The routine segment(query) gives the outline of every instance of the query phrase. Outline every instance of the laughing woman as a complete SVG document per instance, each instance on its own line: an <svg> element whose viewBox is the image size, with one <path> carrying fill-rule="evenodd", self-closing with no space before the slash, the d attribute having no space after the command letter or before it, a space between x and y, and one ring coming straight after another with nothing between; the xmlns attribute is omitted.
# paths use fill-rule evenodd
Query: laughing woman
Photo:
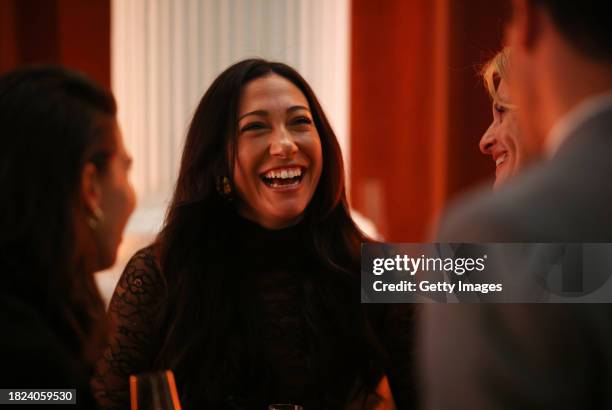
<svg viewBox="0 0 612 410"><path fill-rule="evenodd" d="M352 221L346 201L342 160L338 142L312 90L301 76L287 65L252 58L231 66L216 79L201 100L188 132L178 181L165 224L153 245L138 252L127 265L110 304L110 317L116 325L116 335L99 365L96 386L100 402L106 407L128 405L128 375L167 368L174 370L182 402L188 408L222 409L226 408L265 409L268 404L282 402L300 404L306 409L387 408L391 399L383 397L380 387L388 380L398 408L415 407L412 378L412 312L408 305L360 305L360 243L366 240Z"/></svg>
<svg viewBox="0 0 612 410"><path fill-rule="evenodd" d="M479 145L481 152L486 155L490 155L495 163L495 175L494 188L497 189L529 165L534 159L534 155L530 153L519 128L516 114L517 106L511 102L509 93L507 68L510 56L510 48L504 48L485 64L481 72L485 87L491 99L492 105L492 122L481 138Z"/></svg>

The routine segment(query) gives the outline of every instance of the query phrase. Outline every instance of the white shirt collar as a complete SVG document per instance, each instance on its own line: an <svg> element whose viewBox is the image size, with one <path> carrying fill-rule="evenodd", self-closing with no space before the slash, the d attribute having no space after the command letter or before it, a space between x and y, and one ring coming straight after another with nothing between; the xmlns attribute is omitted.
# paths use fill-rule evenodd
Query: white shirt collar
<svg viewBox="0 0 612 410"><path fill-rule="evenodd" d="M546 139L545 153L549 158L554 156L559 148L572 133L579 127L587 121L602 112L612 108L612 90L590 97L585 100L572 109L565 115L561 119L557 121L549 133Z"/></svg>

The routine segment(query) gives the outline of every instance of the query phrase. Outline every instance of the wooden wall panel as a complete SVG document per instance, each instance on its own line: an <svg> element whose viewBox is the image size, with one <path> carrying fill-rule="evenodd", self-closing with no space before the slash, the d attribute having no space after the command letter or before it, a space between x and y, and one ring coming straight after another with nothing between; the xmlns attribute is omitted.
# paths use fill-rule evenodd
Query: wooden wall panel
<svg viewBox="0 0 612 410"><path fill-rule="evenodd" d="M84 72L106 87L110 89L110 0L0 0L0 73L23 65L36 64L58 64Z"/></svg>
<svg viewBox="0 0 612 410"><path fill-rule="evenodd" d="M484 0L441 0L383 1L352 0L351 97L350 125L351 133L351 201L353 206L376 223L388 241L419 241L427 239L440 211L456 194L493 174L493 165L478 150L478 140L490 121L489 101L477 75L477 66L501 47L504 18L507 14L503 2L488 2Z"/></svg>
<svg viewBox="0 0 612 410"><path fill-rule="evenodd" d="M428 34L436 18L434 1L389 1L373 2L365 0L355 0L353 4L351 82L351 146L352 204L377 224L386 239L415 240L425 235L426 224L424 220L433 206L432 200L434 188L429 165L433 147L428 141L432 138L435 110L431 86L434 82L434 38Z"/></svg>
<svg viewBox="0 0 612 410"><path fill-rule="evenodd" d="M15 9L13 1L0 0L0 73L4 72L16 65L18 60L17 49L15 42L15 35L16 31L15 24Z"/></svg>
<svg viewBox="0 0 612 410"><path fill-rule="evenodd" d="M110 62L110 0L58 0L58 39L60 60L65 66L73 67L85 72L101 84L111 89Z"/></svg>
<svg viewBox="0 0 612 410"><path fill-rule="evenodd" d="M42 1L32 0L14 0L16 24L16 37L15 42L18 49L18 64L56 63L60 63L58 36L58 14L57 1L53 0Z"/></svg>
<svg viewBox="0 0 612 410"><path fill-rule="evenodd" d="M478 147L479 139L491 121L491 106L479 75L480 67L500 49L503 42L504 23L509 18L510 8L506 1L473 0L455 1L449 0L450 13L452 17L449 21L449 115L448 119L452 127L448 140L448 165L449 169L448 182L448 200L452 199L477 183L492 184L494 176L494 165L490 157L481 154Z"/></svg>

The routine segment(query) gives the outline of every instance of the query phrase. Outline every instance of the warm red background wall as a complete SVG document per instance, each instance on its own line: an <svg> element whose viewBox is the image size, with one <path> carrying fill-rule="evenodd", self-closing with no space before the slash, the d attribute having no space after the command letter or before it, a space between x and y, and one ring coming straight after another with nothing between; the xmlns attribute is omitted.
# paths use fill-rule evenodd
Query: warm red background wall
<svg viewBox="0 0 612 410"><path fill-rule="evenodd" d="M110 0L0 0L0 73L22 65L44 63L60 64L84 72L106 87L110 89Z"/></svg>
<svg viewBox="0 0 612 410"><path fill-rule="evenodd" d="M427 239L441 209L458 193L477 182L491 176L494 170L492 161L479 153L477 142L491 120L489 101L477 75L477 66L493 55L501 47L504 21L509 17L507 1L467 0L441 0L381 1L353 0L351 22L351 202L354 207L376 222L388 241L419 241Z"/></svg>
<svg viewBox="0 0 612 410"><path fill-rule="evenodd" d="M501 46L504 22L508 15L507 0L351 0L351 202L360 211L375 221L389 241L419 241L428 238L428 228L448 201L475 183L492 177L493 162L479 153L477 143L490 120L489 102L477 74L477 66L495 53ZM0 73L24 64L39 63L57 63L83 71L110 89L110 0L0 0Z"/></svg>

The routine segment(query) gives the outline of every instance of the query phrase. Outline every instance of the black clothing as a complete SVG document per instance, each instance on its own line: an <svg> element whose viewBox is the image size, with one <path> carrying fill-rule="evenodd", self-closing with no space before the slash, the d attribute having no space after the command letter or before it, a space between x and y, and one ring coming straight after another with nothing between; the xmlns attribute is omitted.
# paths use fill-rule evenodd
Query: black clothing
<svg viewBox="0 0 612 410"><path fill-rule="evenodd" d="M0 263L3 268L2 277L2 287L0 291L0 327L2 331L0 338L0 388L7 389L76 389L77 405L66 405L66 408L74 408L88 409L97 408L90 389L89 384L93 369L85 365L80 353L80 343L67 324L63 322L57 311L58 307L47 304L48 295L40 285L28 284L26 271L13 268L4 263Z"/></svg>
<svg viewBox="0 0 612 410"><path fill-rule="evenodd" d="M303 405L306 410L327 408L321 396L326 394L336 397L346 397L356 376L357 363L345 360L352 346L342 346L335 336L335 326L343 316L357 323L350 312L364 309L374 333L388 353L391 366L382 370L389 378L395 399L400 409L416 407L413 384L413 313L411 305L359 305L359 271L350 279L352 288L345 286L339 297L346 299L346 310L342 312L307 312L305 301L316 293L316 284L326 279L319 273L321 269L308 254L304 223L282 230L268 230L241 218L236 218L231 227L233 243L223 274L229 276L227 298L235 298L236 309L220 356L234 360L218 372L230 375L225 408L239 408L241 402L247 403L244 408L255 409L273 403L293 403ZM158 322L160 303L167 295L166 279L160 271L154 245L138 251L128 264L118 284L110 306L110 317L117 325L117 333L99 365L96 380L98 396L106 405L127 408L129 401L127 380L130 374L152 371L156 355L163 339L163 325ZM329 351L329 363L313 362L313 352L322 346ZM325 342L318 345L309 323L310 319L318 321ZM332 386L324 386L329 391L321 392L321 379L333 376L335 381ZM181 375L177 372L178 389L187 400L186 387L180 385ZM360 357L365 362L369 357Z"/></svg>

